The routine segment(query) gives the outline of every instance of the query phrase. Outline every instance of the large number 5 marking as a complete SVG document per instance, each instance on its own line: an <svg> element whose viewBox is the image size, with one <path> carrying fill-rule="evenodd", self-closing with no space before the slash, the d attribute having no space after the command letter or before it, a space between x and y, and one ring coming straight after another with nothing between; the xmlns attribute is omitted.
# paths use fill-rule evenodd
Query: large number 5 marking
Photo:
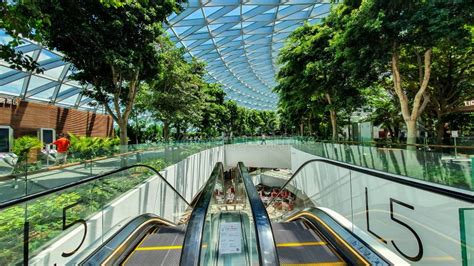
<svg viewBox="0 0 474 266"><path fill-rule="evenodd" d="M412 229L409 225L394 217L393 206L394 202L404 207L414 210L414 207L398 200L391 198L390 199L390 216L392 220L400 224L408 229L415 237L418 244L419 248L418 254L415 256L409 256L402 252L397 246L393 240L391 242L397 251L403 256L408 259L412 261L420 261L423 256L423 247L422 242L420 238L417 234L414 229Z"/></svg>
<svg viewBox="0 0 474 266"><path fill-rule="evenodd" d="M73 251L69 252L63 252L61 256L64 257L68 257L72 255L78 251L84 242L87 234L87 225L85 220L81 219L77 220L70 224L66 224L66 218L67 210L81 203L81 201L79 201L75 203L70 205L63 208L63 230L65 230L77 224L82 224L84 227L84 234L80 243Z"/></svg>

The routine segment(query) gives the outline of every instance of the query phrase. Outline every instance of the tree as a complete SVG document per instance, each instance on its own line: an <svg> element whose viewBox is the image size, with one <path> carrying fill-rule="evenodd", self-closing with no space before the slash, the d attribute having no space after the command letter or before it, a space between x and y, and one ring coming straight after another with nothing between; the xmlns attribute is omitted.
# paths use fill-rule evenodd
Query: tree
<svg viewBox="0 0 474 266"><path fill-rule="evenodd" d="M432 74L433 48L441 42L449 42L453 44L469 35L469 30L464 27L472 18L472 5L466 1L428 1L418 0L400 1L368 0L362 2L352 15L347 23L346 30L336 42L339 48L339 55L345 59L345 66L351 69L356 79L367 81L379 81L381 77L391 79L393 86L393 90L399 99L400 109L407 128L407 143L413 145L416 141L416 126L417 120L423 112L430 100L429 89L430 79ZM389 71L389 75L383 75Z"/></svg>
<svg viewBox="0 0 474 266"><path fill-rule="evenodd" d="M383 86L375 85L363 91L364 94L367 99L368 106L372 109L370 114L368 120L372 121L373 125L377 126L381 126L389 131L391 137L397 139L399 136L400 128L403 123L403 119L401 115L398 107L399 105L397 96L392 94L391 91L386 90Z"/></svg>
<svg viewBox="0 0 474 266"><path fill-rule="evenodd" d="M94 0L64 1L36 1L37 8L50 19L50 24L44 27L43 40L49 48L61 51L64 55L65 60L73 64L77 71L74 78L85 84L90 84L94 85L94 90L84 91L85 94L99 101L120 127L120 138L122 146L127 144L127 123L137 95L141 87L141 82L155 76L161 71L159 51L156 47L156 40L163 32L161 24L171 12L180 10L179 1L169 0L164 1L156 0L134 2L118 8L109 8Z"/></svg>
<svg viewBox="0 0 474 266"><path fill-rule="evenodd" d="M147 83L143 85L143 89L140 94L139 98L142 105L146 106L146 109L150 111L155 118L163 122L163 138L168 142L170 135L170 126L174 123L179 135L182 128L186 129L188 122L196 124L201 119L201 115L203 98L202 94L205 84L203 80L204 70L204 64L194 59L188 63L184 58L184 48L177 49L169 39L161 37L159 46L161 58L159 68L163 70Z"/></svg>
<svg viewBox="0 0 474 266"><path fill-rule="evenodd" d="M338 22L334 15L319 25L305 25L294 32L290 35L288 44L281 51L279 60L283 65L278 75L279 84L275 89L282 97L286 91L290 94L298 94L302 97L293 95L297 100L290 103L302 106L313 104L322 100L325 101L326 110L329 114L332 130L332 139L336 140L338 135L337 118L337 111L347 106L347 103L358 97L358 91L354 85L345 70L341 67L342 63L336 56L336 51L331 44L333 38L338 31ZM306 118L311 121L311 116ZM281 99L287 99L286 96Z"/></svg>
<svg viewBox="0 0 474 266"><path fill-rule="evenodd" d="M205 134L208 137L215 137L219 135L219 131L223 130L225 120L227 116L226 112L225 99L225 93L219 84L211 84L203 83L203 94L202 117L197 126L199 127L201 132Z"/></svg>
<svg viewBox="0 0 474 266"><path fill-rule="evenodd" d="M463 40L459 40L459 44L455 46L448 44L441 44L433 49L433 55L435 59L432 65L432 69L431 87L429 91L431 97L431 101L427 107L429 112L436 118L437 143L442 145L443 141L445 123L453 122L452 118L455 118L451 114L455 113L459 107L463 104L463 101L469 100L474 96L473 81L474 65L473 61L474 55L472 46L472 42L470 38L466 38Z"/></svg>
<svg viewBox="0 0 474 266"><path fill-rule="evenodd" d="M41 43L43 40L43 36L48 29L51 23L48 12L43 12L40 7L41 1L0 1L0 28L4 30L12 38L9 42L0 44L0 58L9 63L11 68L41 73L42 70L34 59L20 50L14 49L23 43L22 38L26 38ZM137 1L129 0L101 0L100 2L106 7L112 7L117 8Z"/></svg>
<svg viewBox="0 0 474 266"><path fill-rule="evenodd" d="M39 73L43 72L42 71L37 63L31 56L25 54L19 50L15 50L16 47L23 43L21 38L27 38L31 40L40 41L42 40L43 30L49 23L49 17L38 9L38 6L33 3L27 3L8 1L0 1L0 28L4 30L12 39L6 43L0 43L0 58L10 64L10 67L20 70L33 71Z"/></svg>

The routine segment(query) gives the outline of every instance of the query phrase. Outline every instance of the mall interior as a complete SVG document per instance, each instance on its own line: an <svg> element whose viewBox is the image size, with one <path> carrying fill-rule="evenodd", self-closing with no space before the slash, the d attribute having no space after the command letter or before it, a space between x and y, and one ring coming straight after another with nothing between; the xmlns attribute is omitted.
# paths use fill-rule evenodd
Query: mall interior
<svg viewBox="0 0 474 266"><path fill-rule="evenodd" d="M474 266L474 25L472 1L300 0L38 0L34 1L0 1L0 265L451 265Z"/></svg>

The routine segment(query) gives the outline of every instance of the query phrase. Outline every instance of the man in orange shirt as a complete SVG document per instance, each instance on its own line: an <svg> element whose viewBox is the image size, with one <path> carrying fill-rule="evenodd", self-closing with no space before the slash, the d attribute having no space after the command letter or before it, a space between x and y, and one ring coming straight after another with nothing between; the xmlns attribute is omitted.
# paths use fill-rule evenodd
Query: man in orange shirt
<svg viewBox="0 0 474 266"><path fill-rule="evenodd" d="M56 145L57 149L57 151L56 162L59 163L63 164L66 163L68 150L70 146L70 142L68 138L62 132L59 136L59 139L58 139L52 143L52 144Z"/></svg>

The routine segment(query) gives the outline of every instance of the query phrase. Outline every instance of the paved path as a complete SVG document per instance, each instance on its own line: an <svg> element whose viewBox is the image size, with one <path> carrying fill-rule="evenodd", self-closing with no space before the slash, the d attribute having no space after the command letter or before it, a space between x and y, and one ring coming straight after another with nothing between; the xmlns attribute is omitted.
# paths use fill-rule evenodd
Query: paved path
<svg viewBox="0 0 474 266"><path fill-rule="evenodd" d="M92 164L84 164L76 165L54 170L47 171L26 176L22 176L15 179L0 181L0 202L2 202L23 196L70 183L92 176L98 175L118 169L122 166L121 159L119 156L93 162ZM156 150L154 151L146 151L141 154L142 160L156 159L164 157L164 150ZM132 165L137 163L137 156L134 154L126 156L127 161L125 165Z"/></svg>

